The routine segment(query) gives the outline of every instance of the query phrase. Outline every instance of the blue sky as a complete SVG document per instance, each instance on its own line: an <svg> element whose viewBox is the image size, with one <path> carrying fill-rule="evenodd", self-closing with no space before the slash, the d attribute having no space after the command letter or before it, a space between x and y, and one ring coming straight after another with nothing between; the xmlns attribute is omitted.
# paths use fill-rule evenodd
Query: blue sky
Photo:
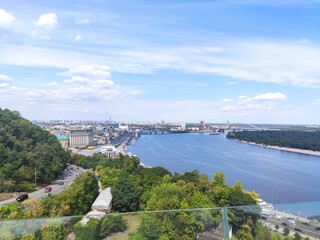
<svg viewBox="0 0 320 240"><path fill-rule="evenodd" d="M138 121L197 122L201 120L208 122L227 122L301 124L320 124L319 114L320 110L320 1L285 0L249 0L193 1L189 0L139 1L115 1L111 0L75 1L60 0L52 1L0 1L0 107L20 111L23 116L31 120L65 119L80 120L105 120L110 118L120 121Z"/></svg>

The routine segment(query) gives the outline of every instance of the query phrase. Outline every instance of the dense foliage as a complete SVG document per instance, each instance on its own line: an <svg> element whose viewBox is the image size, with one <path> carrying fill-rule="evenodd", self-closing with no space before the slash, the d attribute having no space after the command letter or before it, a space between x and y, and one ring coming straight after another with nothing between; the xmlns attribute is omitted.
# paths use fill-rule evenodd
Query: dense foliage
<svg viewBox="0 0 320 240"><path fill-rule="evenodd" d="M70 228L68 218L61 218L55 219L54 217L81 215L85 215L91 208L91 206L98 194L98 183L93 173L87 172L77 177L71 186L67 187L65 191L55 195L50 194L46 197L40 200L34 199L28 199L21 203L16 202L0 207L0 220L24 219L24 221L0 221L0 239L37 239L41 240L50 239L65 239L67 232ZM83 232L87 233L88 231L84 230L80 227L80 236ZM24 218L33 218L31 219L26 219ZM99 222L98 227L101 226ZM47 219L46 217L51 217Z"/></svg>
<svg viewBox="0 0 320 240"><path fill-rule="evenodd" d="M100 238L104 238L107 236L117 232L124 232L128 227L127 221L126 221L121 218L123 217L119 215L117 216L107 216L101 221L100 228Z"/></svg>
<svg viewBox="0 0 320 240"><path fill-rule="evenodd" d="M258 222L259 214L248 211L242 206L256 204L257 193L245 191L239 181L230 187L226 182L224 174L220 172L215 173L212 180L197 170L180 174L176 173L172 174L162 167L146 168L139 164L139 159L134 157L122 156L112 159L100 154L96 154L92 157L72 156L72 162L78 165L86 165L96 170L103 188L111 187L113 198L112 206L113 212L140 211L155 211L147 213L141 213L135 218L138 225L136 230L129 235L130 240L164 239L196 239L198 234L205 232L212 232L222 224L221 209L215 207L229 206L228 211L229 223L233 226L234 239L240 240L257 239L273 239L278 235L271 236L270 231ZM68 187L65 192L55 195L50 195L42 200L28 199L21 204L13 203L0 208L0 219L12 219L51 216L85 215L90 209L91 205L98 193L98 185L94 173L90 171L77 177L72 186ZM8 225L5 221L0 227L1 235L8 239L46 239L50 238L63 239L67 238L67 233L74 232L76 239L102 239L116 232L122 232L126 230L128 225L125 215L107 216L101 220L93 219L86 224L81 224L80 218L75 217L74 221L59 223L55 225L43 223L31 225L24 221Z"/></svg>
<svg viewBox="0 0 320 240"><path fill-rule="evenodd" d="M168 210L198 208L212 208L224 206L252 205L256 204L257 194L253 192L249 192L244 190L240 182L231 187L226 183L224 174L220 172L215 173L213 180L210 181L206 175L200 173L196 170L182 174L174 173L173 175L167 170L161 167L145 168L139 164L139 159L135 157L121 156L115 159L108 158L101 154L95 154L91 157L79 156L73 156L72 161L75 164L96 169L103 188L111 187L113 197L112 206L114 211L120 212L154 210ZM188 211L166 212L151 214L141 214L140 225L137 232L131 235L130 239L195 239L197 234L204 231L209 231L217 227L221 222L221 214L220 210L210 210L205 211ZM236 231L242 227L250 216L255 223L258 217L240 210L230 210L230 221Z"/></svg>
<svg viewBox="0 0 320 240"><path fill-rule="evenodd" d="M29 218L52 217L56 217L78 215L83 215L90 211L91 206L98 194L98 184L94 174L90 172L86 172L77 177L74 181L72 185L67 187L63 192L55 195L49 194L40 200L31 198L20 203L16 202L0 207L0 220Z"/></svg>
<svg viewBox="0 0 320 240"><path fill-rule="evenodd" d="M227 138L232 139L249 142L253 142L259 144L275 146L293 148L302 149L307 150L320 151L320 131L307 132L305 131L243 131L239 132L232 132L228 133Z"/></svg>
<svg viewBox="0 0 320 240"><path fill-rule="evenodd" d="M22 118L18 112L5 109L3 111L0 107L0 192L25 191L30 191L34 189L35 175L37 176L37 183L44 183L52 181L64 167L70 157L68 152L64 151L61 146L61 145L55 136L37 126L32 124L26 119Z"/></svg>

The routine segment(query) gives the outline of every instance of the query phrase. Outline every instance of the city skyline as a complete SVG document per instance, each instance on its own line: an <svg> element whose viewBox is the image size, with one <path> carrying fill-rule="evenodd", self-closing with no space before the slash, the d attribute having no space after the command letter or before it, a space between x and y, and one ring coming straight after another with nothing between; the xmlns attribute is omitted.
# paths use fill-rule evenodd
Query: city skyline
<svg viewBox="0 0 320 240"><path fill-rule="evenodd" d="M197 1L183 0L154 2L144 1L79 1L75 2L59 1L15 1L0 1L0 107L19 111L26 118L33 120L63 119L68 120L106 120L110 117L118 121L133 121L200 122L227 122L290 124L320 124L320 51L319 40L320 1L232 1Z"/></svg>

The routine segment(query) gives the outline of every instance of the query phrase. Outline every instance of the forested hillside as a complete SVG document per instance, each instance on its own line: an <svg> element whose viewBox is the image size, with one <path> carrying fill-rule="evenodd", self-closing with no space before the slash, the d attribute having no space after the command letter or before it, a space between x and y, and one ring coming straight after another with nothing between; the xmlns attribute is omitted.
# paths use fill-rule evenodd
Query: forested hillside
<svg viewBox="0 0 320 240"><path fill-rule="evenodd" d="M241 132L232 132L228 133L227 138L234 139L242 141L252 142L260 144L283 147L303 149L307 150L320 151L320 131L309 132L301 131L243 131Z"/></svg>
<svg viewBox="0 0 320 240"><path fill-rule="evenodd" d="M23 191L29 191L35 189L35 169L37 173L37 183L45 183L53 180L66 164L69 158L69 154L64 150L62 148L55 136L37 126L32 124L27 120L21 117L20 113L18 112L0 108L0 192Z"/></svg>
<svg viewBox="0 0 320 240"><path fill-rule="evenodd" d="M224 174L221 172L212 173L214 174L213 180L209 180L207 175L202 174L197 170L180 174L176 173L172 174L166 169L162 167L145 168L141 166L138 158L120 155L117 159L112 159L108 158L102 154L95 154L91 157L79 155L73 155L71 162L77 165L87 168L94 168L97 172L103 188L111 187L112 197L112 208L113 212L128 212L143 211L206 208L212 208L222 206L256 205L258 195L254 192L249 192L244 190L240 182L237 182L234 186L230 186L226 183ZM217 227L221 222L221 215L219 211L211 210L213 211L185 211L170 213L149 214L143 215L139 219L139 229L128 239L196 239L196 235L201 232L210 230ZM233 227L233 231L246 236L238 239L252 239L253 226L245 234L242 226L247 223L248 218L256 224L258 215L251 214L247 214L241 211L230 210L230 222ZM90 238L85 239L97 239L96 237Z"/></svg>

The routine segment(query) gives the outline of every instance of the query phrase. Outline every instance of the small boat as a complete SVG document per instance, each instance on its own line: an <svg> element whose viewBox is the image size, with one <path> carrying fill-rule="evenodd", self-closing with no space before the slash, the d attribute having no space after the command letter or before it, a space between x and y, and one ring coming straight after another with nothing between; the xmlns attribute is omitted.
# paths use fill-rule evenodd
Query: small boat
<svg viewBox="0 0 320 240"><path fill-rule="evenodd" d="M220 135L220 133L218 132L210 132L209 135Z"/></svg>

